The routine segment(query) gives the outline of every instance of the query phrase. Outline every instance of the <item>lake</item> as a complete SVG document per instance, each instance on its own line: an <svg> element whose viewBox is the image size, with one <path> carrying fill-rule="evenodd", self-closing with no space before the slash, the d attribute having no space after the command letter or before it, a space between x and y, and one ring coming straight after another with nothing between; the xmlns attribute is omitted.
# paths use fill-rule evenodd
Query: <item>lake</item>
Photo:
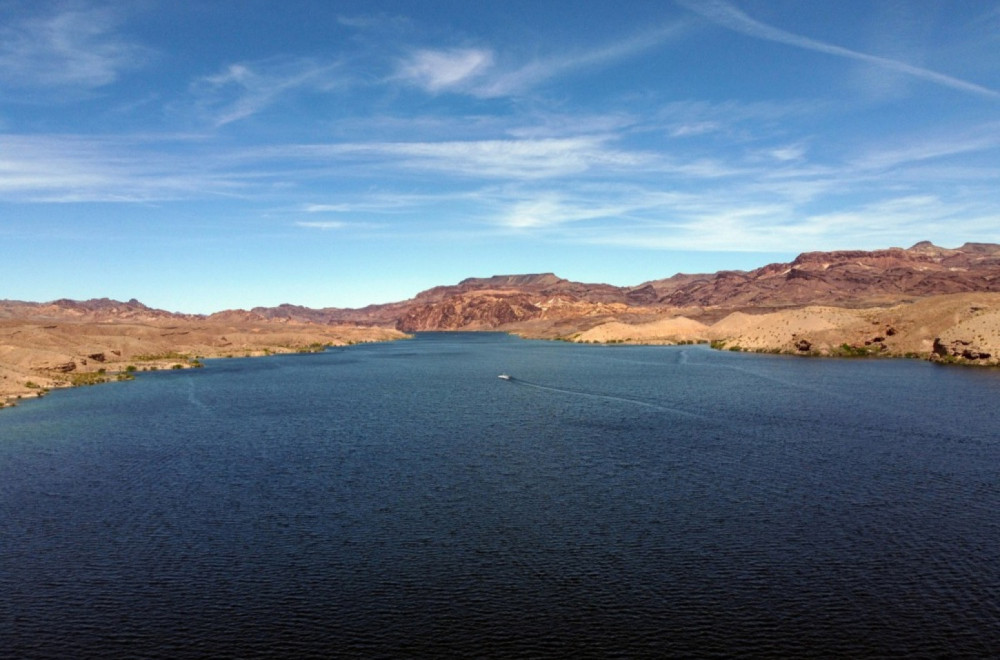
<svg viewBox="0 0 1000 660"><path fill-rule="evenodd" d="M0 413L0 656L22 658L99 657L308 657L997 656L1000 641L1000 371L938 367L921 361L810 359L713 351L705 347L590 346L523 340L499 334L427 333L406 341L331 349L321 354L207 361L205 369L140 374L136 381L63 391Z"/></svg>

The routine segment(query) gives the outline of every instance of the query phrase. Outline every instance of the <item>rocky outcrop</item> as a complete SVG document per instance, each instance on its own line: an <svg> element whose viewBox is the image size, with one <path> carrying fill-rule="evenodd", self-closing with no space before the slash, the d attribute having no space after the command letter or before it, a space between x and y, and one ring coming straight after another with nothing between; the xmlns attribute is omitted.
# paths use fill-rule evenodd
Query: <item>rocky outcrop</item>
<svg viewBox="0 0 1000 660"><path fill-rule="evenodd" d="M18 398L40 396L50 389L128 379L132 371L194 367L200 364L195 358L233 356L241 357L276 353L315 352L326 346L336 346L370 341L385 341L404 338L403 334L392 329L260 321L244 324L181 319L176 317L148 322L71 320L65 317L58 323L26 319L0 318L0 408L15 402Z"/></svg>
<svg viewBox="0 0 1000 660"><path fill-rule="evenodd" d="M782 307L818 304L856 306L902 302L905 298L968 292L1000 292L1000 244L968 243L957 249L940 248L928 242L921 242L908 249L894 248L872 251L806 252L787 264L773 264L748 272L722 271L708 278L682 286L659 301L673 306Z"/></svg>
<svg viewBox="0 0 1000 660"><path fill-rule="evenodd" d="M478 295L472 294L450 296L437 302L414 306L398 321L397 328L405 332L428 330L449 330L493 328L534 318L541 314L542 309L533 303L530 295L515 293L509 294L495 293Z"/></svg>
<svg viewBox="0 0 1000 660"><path fill-rule="evenodd" d="M180 319L191 320L202 318L198 315L176 313L149 307L134 299L124 302L103 298L80 301L68 299L61 299L45 303L0 300L0 318L19 318L65 320L95 322L135 321L140 322L150 322L168 319Z"/></svg>
<svg viewBox="0 0 1000 660"><path fill-rule="evenodd" d="M397 327L404 330L428 329L493 328L544 317L546 300L556 297L576 303L622 305L643 315L662 308L737 310L783 309L815 305L862 307L897 303L929 296L955 293L1000 291L1000 245L976 243L949 250L924 241L908 249L894 248L870 251L805 252L789 263L773 263L751 271L721 271L711 275L679 275L630 287L570 282L550 273L469 278L456 285L434 287L395 307L403 313L396 318Z"/></svg>
<svg viewBox="0 0 1000 660"><path fill-rule="evenodd" d="M1000 293L960 293L928 297L912 302L889 306L854 308L827 306L810 306L759 313L734 312L709 327L705 337L720 348L743 351L843 357L890 357L929 358L941 362L959 362L981 365L994 365L1000 362Z"/></svg>
<svg viewBox="0 0 1000 660"><path fill-rule="evenodd" d="M968 340L953 340L947 343L939 337L934 339L932 350L931 359L939 361L949 361L957 359L968 361L972 361L989 360L993 355L989 352L984 350L979 346Z"/></svg>
<svg viewBox="0 0 1000 660"><path fill-rule="evenodd" d="M409 300L357 309L324 308L314 309L293 305L253 309L247 313L261 319L331 324L342 323L395 327L404 330L488 329L547 319L589 318L599 314L618 314L609 306L621 306L627 313L650 317L667 308L699 309L704 321L721 318L729 311L796 308L811 305L858 307L893 304L940 294L1000 291L1000 245L970 242L956 249L942 248L925 241L906 249L896 248L868 251L805 252L789 263L773 263L751 271L722 271L712 274L679 274L629 287L575 282L547 273L468 278L454 285L441 285L422 291ZM562 307L554 312L553 301Z"/></svg>

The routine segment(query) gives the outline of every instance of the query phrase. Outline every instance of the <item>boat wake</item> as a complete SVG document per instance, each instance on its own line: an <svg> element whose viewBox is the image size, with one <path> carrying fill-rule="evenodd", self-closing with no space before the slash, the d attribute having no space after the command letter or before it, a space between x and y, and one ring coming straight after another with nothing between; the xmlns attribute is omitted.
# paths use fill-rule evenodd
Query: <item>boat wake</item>
<svg viewBox="0 0 1000 660"><path fill-rule="evenodd" d="M194 379L190 377L187 380L187 400L192 405L203 411L208 411L208 408L205 403L201 400L196 391Z"/></svg>
<svg viewBox="0 0 1000 660"><path fill-rule="evenodd" d="M653 409L706 422L713 422L711 418L700 414L641 399L567 388L563 388L540 384L518 378L507 376L506 380L517 385L550 392L630 404Z"/></svg>

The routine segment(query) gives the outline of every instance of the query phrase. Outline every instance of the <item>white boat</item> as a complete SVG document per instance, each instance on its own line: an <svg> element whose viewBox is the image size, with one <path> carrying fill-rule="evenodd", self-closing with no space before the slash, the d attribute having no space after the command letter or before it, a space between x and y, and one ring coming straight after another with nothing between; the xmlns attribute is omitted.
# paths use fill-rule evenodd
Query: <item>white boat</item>
<svg viewBox="0 0 1000 660"><path fill-rule="evenodd" d="M505 373L502 373L497 377L503 380L511 380L511 376Z"/></svg>

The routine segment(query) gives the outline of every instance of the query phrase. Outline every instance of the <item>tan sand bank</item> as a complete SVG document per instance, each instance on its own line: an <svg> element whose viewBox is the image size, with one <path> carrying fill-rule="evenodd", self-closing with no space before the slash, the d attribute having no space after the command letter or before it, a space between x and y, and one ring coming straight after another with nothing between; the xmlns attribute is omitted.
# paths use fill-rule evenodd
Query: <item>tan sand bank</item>
<svg viewBox="0 0 1000 660"><path fill-rule="evenodd" d="M407 335L392 329L254 320L253 324L237 324L171 319L167 322L83 322L0 319L0 402L8 405L20 398L38 396L51 389L129 378L131 373L156 369L187 368L200 365L199 358L258 356L279 353L319 351L328 346L399 339Z"/></svg>

